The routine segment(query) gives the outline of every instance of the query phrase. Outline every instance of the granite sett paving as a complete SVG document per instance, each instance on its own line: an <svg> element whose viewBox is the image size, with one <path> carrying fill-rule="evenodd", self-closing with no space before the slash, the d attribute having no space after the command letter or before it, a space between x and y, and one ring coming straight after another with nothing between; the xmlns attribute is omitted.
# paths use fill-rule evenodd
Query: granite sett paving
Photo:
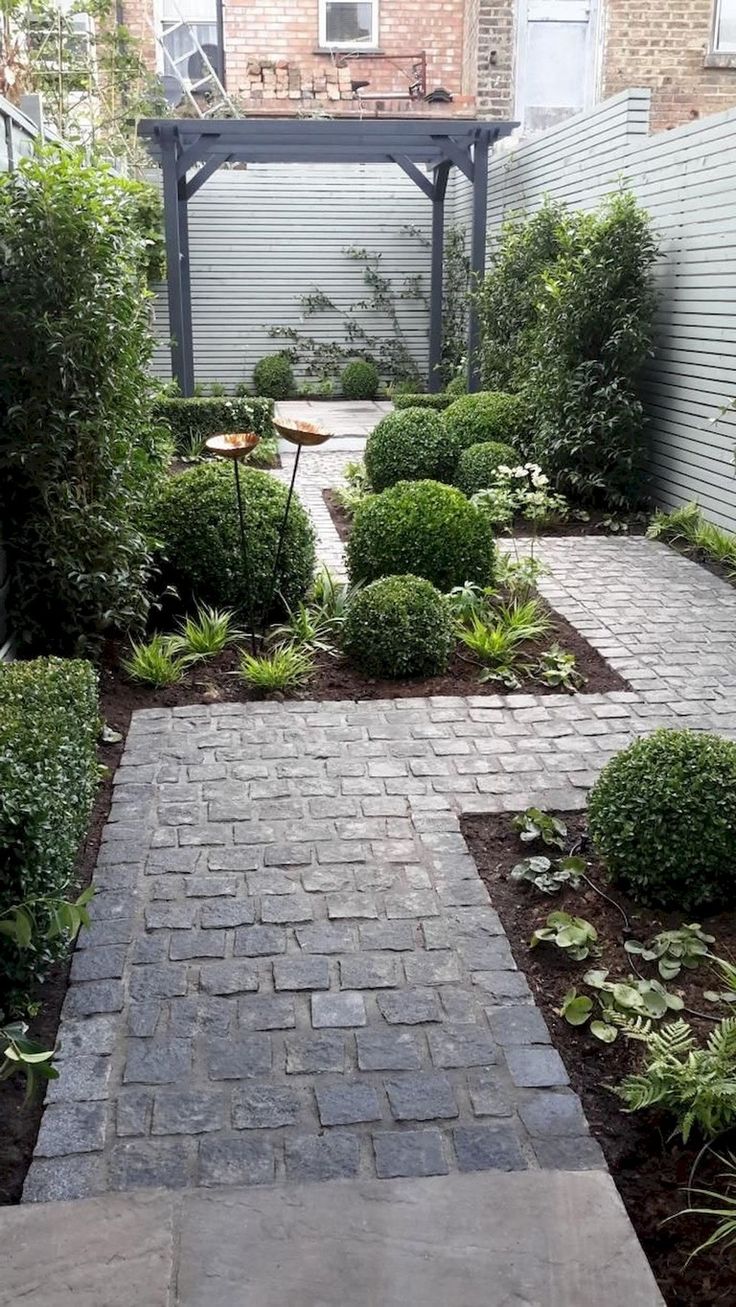
<svg viewBox="0 0 736 1307"><path fill-rule="evenodd" d="M60 1031L60 1078L51 1089L23 1198L27 1201L88 1197L126 1188L300 1183L334 1179L374 1180L477 1172L603 1168L603 1161L460 832L460 814L521 809L533 802L552 808L581 807L602 764L632 739L661 725L686 725L736 736L736 591L661 544L639 539L547 538L537 547L550 570L541 585L550 600L627 679L632 689L605 694L488 696L353 702L298 701L155 708L134 713L93 880L92 924L75 956Z"/></svg>

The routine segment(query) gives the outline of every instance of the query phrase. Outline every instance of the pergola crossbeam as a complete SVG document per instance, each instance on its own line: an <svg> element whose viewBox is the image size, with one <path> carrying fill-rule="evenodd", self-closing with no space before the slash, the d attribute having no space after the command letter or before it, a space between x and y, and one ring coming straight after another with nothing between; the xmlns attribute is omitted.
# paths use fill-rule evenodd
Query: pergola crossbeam
<svg viewBox="0 0 736 1307"><path fill-rule="evenodd" d="M325 121L244 118L201 121L162 119L141 120L138 129L152 157L162 164L172 370L183 395L193 394L194 380L188 221L188 202L223 164L276 163L308 164L392 163L400 167L432 203L432 233L430 317L430 390L441 386L443 266L446 191L451 168L456 166L472 184L471 275L475 286L484 275L489 147L495 140L510 133L516 123L427 119L332 119ZM474 390L479 382L479 326L476 304L471 300L468 337L469 385Z"/></svg>

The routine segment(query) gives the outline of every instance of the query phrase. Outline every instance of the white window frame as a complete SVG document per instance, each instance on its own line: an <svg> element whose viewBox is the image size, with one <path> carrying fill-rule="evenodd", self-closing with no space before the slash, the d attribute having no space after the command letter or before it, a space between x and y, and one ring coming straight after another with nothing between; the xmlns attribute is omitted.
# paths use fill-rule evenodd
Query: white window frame
<svg viewBox="0 0 736 1307"><path fill-rule="evenodd" d="M374 50L378 48L379 34L379 0L319 0L319 46L323 49ZM362 41L327 41L327 7L328 3L344 2L366 3L370 4L372 17L370 38Z"/></svg>
<svg viewBox="0 0 736 1307"><path fill-rule="evenodd" d="M719 44L718 37L721 19L722 11L728 0L715 0L713 11L713 17L710 48L712 53L717 54L736 54L736 41L728 46Z"/></svg>

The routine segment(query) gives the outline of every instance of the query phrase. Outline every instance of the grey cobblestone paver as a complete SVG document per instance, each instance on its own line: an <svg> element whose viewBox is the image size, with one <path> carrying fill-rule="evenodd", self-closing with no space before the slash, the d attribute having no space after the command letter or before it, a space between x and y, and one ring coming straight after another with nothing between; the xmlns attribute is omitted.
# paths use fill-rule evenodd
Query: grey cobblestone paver
<svg viewBox="0 0 736 1307"><path fill-rule="evenodd" d="M544 539L538 548L551 570L542 585L550 600L630 682L632 689L608 694L229 704L146 710L134 714L101 847L90 933L76 954L61 1024L61 1077L51 1090L25 1192L28 1200L81 1195L140 1185L279 1183L340 1177L442 1174L445 1169L600 1166L603 1161L475 868L460 831L459 814L542 806L579 808L602 764L632 739L661 725L688 725L736 737L736 591L663 546L643 539Z"/></svg>

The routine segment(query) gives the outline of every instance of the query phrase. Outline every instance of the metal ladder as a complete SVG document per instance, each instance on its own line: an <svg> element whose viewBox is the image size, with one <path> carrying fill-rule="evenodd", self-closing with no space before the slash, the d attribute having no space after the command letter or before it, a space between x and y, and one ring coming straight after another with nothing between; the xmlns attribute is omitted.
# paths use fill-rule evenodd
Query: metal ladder
<svg viewBox="0 0 736 1307"><path fill-rule="evenodd" d="M166 34L183 29L188 36L192 46L184 54L173 58L165 43L163 30L160 25L155 23L149 10L148 24L163 55L164 69L174 76L198 117L203 118L222 116L223 110L233 117L242 116L236 104L228 94L215 69L199 41L194 25L182 17L178 4L174 3L173 7L179 20L167 27ZM185 69L191 57L196 54L200 57L204 75L192 84L185 74ZM206 89L211 91L211 102L202 103L202 99L197 93Z"/></svg>

